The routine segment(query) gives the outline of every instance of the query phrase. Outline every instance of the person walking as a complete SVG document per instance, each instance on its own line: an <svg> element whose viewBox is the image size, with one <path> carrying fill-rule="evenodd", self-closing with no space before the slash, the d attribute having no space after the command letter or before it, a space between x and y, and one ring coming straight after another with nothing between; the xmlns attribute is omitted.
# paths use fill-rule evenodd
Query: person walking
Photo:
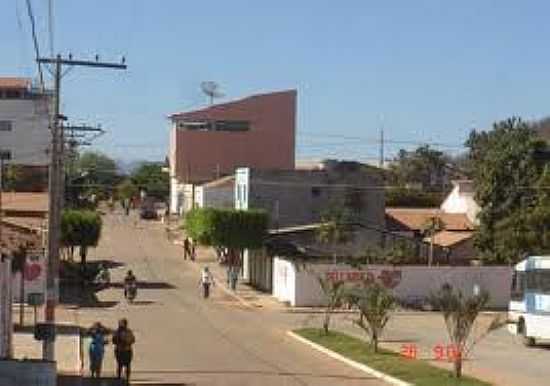
<svg viewBox="0 0 550 386"><path fill-rule="evenodd" d="M133 356L133 345L135 342L135 338L132 331L128 326L128 320L124 318L119 321L118 328L113 335L113 343L115 347L114 351L117 364L117 378L120 379L123 371L125 368L125 375L126 383L129 385L131 373L131 364Z"/></svg>
<svg viewBox="0 0 550 386"><path fill-rule="evenodd" d="M195 261L196 256L195 243L192 239L190 249L190 257L191 261Z"/></svg>
<svg viewBox="0 0 550 386"><path fill-rule="evenodd" d="M184 241L184 260L187 260L191 252L190 249L190 242L188 237L186 237Z"/></svg>
<svg viewBox="0 0 550 386"><path fill-rule="evenodd" d="M202 286L203 292L203 296L205 299L209 298L210 292L210 287L215 284L214 281L213 277L208 267L204 267L201 273L200 285Z"/></svg>
<svg viewBox="0 0 550 386"><path fill-rule="evenodd" d="M108 342L105 337L107 330L100 322L96 322L89 330L89 334L91 337L91 341L89 347L90 372L92 378L100 378L101 376L102 364L104 356L104 347Z"/></svg>

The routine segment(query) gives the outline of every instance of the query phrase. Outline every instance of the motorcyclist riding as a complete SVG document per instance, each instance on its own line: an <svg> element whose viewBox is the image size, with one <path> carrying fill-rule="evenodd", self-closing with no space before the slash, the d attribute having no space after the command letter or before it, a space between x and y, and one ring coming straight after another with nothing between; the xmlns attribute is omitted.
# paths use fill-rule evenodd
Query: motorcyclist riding
<svg viewBox="0 0 550 386"><path fill-rule="evenodd" d="M127 273L126 277L124 279L124 294L125 298L129 298L133 299L136 295L137 289L137 280L132 271L133 270L129 270Z"/></svg>

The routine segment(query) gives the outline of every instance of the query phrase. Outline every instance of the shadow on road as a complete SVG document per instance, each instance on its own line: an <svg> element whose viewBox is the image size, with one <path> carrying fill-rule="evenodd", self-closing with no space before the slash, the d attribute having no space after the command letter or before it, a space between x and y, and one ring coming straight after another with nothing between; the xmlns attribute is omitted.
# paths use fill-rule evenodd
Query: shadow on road
<svg viewBox="0 0 550 386"><path fill-rule="evenodd" d="M178 288L173 285L169 283L165 282L142 282L138 281L137 284L138 289L173 289ZM117 288L121 288L121 290L124 286L124 283L122 282L112 282L109 287Z"/></svg>
<svg viewBox="0 0 550 386"><path fill-rule="evenodd" d="M126 383L122 380L112 377L103 377L98 379L78 376L79 375L58 375L58 379L57 386L126 386ZM179 383L158 381L147 379L141 379L137 380L131 381L130 385L133 386L143 385L154 386L192 386L195 384L177 382Z"/></svg>
<svg viewBox="0 0 550 386"><path fill-rule="evenodd" d="M83 308L110 308L115 306L119 303L116 301L102 301L98 299L97 294L101 289L93 286L83 286L76 284L66 284L62 283L60 287L60 304L68 306L77 306Z"/></svg>

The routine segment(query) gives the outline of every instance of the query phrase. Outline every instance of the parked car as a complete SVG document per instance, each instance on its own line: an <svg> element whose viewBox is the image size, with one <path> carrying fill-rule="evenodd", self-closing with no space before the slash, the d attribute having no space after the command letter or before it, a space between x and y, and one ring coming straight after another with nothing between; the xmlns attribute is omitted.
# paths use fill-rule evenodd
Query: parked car
<svg viewBox="0 0 550 386"><path fill-rule="evenodd" d="M158 216L154 201L146 199L142 202L140 210L140 218L145 219L157 219Z"/></svg>

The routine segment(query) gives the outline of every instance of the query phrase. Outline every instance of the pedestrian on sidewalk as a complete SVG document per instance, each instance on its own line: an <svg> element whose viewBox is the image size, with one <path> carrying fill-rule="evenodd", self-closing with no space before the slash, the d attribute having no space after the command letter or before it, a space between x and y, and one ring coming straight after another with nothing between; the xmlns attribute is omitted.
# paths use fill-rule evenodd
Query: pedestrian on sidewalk
<svg viewBox="0 0 550 386"><path fill-rule="evenodd" d="M203 296L205 299L209 298L211 285L215 285L213 277L208 267L204 267L201 273L201 278L199 283L202 287L203 291Z"/></svg>
<svg viewBox="0 0 550 386"><path fill-rule="evenodd" d="M184 260L187 260L188 256L189 258L191 253L191 248L189 239L187 236L184 241Z"/></svg>
<svg viewBox="0 0 550 386"><path fill-rule="evenodd" d="M191 261L195 261L196 256L195 243L192 239L191 241L190 252L190 257Z"/></svg>
<svg viewBox="0 0 550 386"><path fill-rule="evenodd" d="M237 267L233 266L232 266L230 270L230 285L232 290L235 291L236 291L237 284L238 280L238 275L239 275Z"/></svg>
<svg viewBox="0 0 550 386"><path fill-rule="evenodd" d="M89 330L89 334L91 337L91 341L89 347L90 372L92 378L101 378L102 362L103 362L105 346L108 342L105 336L107 334L107 330L100 322L96 322Z"/></svg>
<svg viewBox="0 0 550 386"><path fill-rule="evenodd" d="M128 326L128 320L124 318L119 321L119 326L113 336L113 343L115 346L115 356L117 364L117 378L120 379L123 371L125 368L125 376L127 384L129 385L131 372L131 364L133 356L133 345L135 342L135 338L132 331Z"/></svg>

